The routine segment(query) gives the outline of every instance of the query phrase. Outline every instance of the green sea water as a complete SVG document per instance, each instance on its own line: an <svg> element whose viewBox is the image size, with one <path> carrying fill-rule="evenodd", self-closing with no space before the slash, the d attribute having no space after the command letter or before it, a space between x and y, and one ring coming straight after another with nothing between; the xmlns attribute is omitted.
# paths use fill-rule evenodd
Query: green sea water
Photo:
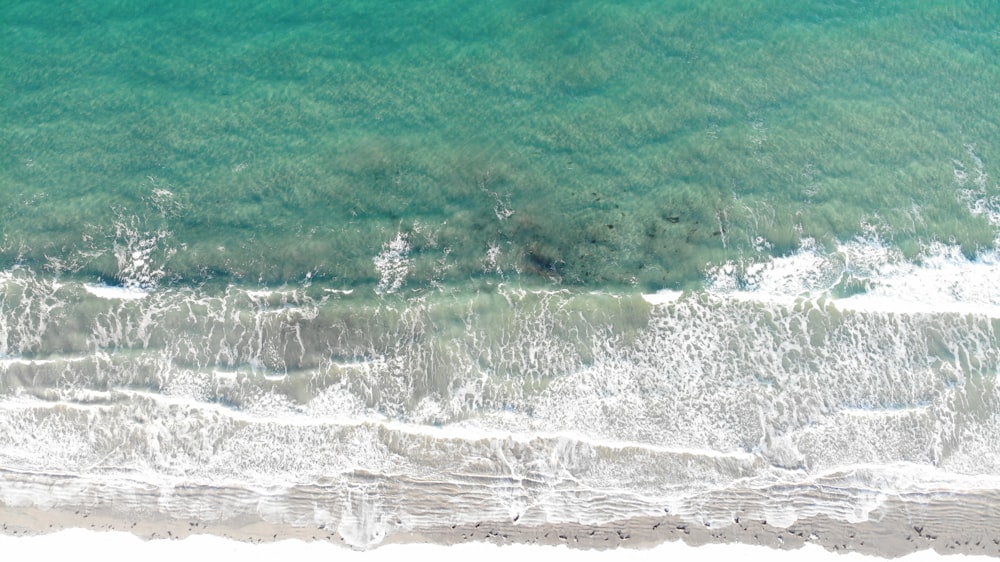
<svg viewBox="0 0 1000 562"><path fill-rule="evenodd" d="M996 201L1000 168L1000 4L991 1L827 2L640 1L202 2L85 1L66 3L7 0L0 7L0 268L21 266L108 283L281 285L308 282L389 292L507 281L591 287L697 288L709 263L794 251L806 237L829 246L873 228L912 259L931 241L957 242L969 258L993 246L997 234L986 213L970 213L970 201Z"/></svg>

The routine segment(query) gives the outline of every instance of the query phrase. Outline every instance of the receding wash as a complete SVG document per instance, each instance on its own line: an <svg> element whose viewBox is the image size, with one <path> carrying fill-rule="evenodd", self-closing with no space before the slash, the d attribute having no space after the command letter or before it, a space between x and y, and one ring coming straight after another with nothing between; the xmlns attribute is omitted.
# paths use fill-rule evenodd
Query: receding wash
<svg viewBox="0 0 1000 562"><path fill-rule="evenodd" d="M667 540L751 542L787 548L807 542L890 557L925 548L1000 556L1000 149L1000 4L989 2L480 1L42 2L10 0L0 4L0 515L7 532L43 532L67 526L113 528L155 538L205 532L253 540L298 536L366 549L388 542L548 542L582 547L643 546Z"/></svg>

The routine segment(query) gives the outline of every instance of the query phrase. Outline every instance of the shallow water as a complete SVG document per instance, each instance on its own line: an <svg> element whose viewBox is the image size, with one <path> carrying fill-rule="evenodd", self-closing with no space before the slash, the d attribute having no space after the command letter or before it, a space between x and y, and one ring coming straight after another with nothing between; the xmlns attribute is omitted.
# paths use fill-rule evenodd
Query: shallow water
<svg viewBox="0 0 1000 562"><path fill-rule="evenodd" d="M4 261L114 282L129 281L115 250L138 238L149 241L147 266L161 268L160 280L185 285L208 281L278 285L310 279L366 289L380 278L371 260L401 236L412 268L401 286L413 288L512 278L593 287L638 285L646 290L698 286L706 264L747 256L789 253L807 236L828 247L861 233L866 225L884 230L911 259L933 240L958 243L968 257L993 246L996 178L998 9L990 3L913 2L891 8L842 2L797 8L769 2L735 6L728 2L579 2L541 7L532 2L495 4L326 2L148 6L78 3L72 10L24 1L3 6L4 43L3 166Z"/></svg>

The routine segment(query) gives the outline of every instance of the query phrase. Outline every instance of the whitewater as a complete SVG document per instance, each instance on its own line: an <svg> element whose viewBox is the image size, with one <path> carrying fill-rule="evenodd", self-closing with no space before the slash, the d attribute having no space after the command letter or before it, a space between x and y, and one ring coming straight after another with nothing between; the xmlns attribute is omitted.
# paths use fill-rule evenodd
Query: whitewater
<svg viewBox="0 0 1000 562"><path fill-rule="evenodd" d="M808 241L790 256L710 267L705 290L648 294L499 286L489 292L378 296L300 286L272 290L100 287L16 268L3 273L0 426L0 503L9 507L110 510L121 517L155 517L216 523L247 518L269 524L330 530L353 548L369 549L395 537L448 526L503 522L521 530L563 524L600 526L659 515L718 530L750 519L783 529L818 516L855 525L899 513L951 510L950 529L967 527L1000 495L997 297L1000 263L991 251L971 260L944 243L928 247L919 261L907 261L872 236L825 250ZM866 287L847 295L842 286Z"/></svg>

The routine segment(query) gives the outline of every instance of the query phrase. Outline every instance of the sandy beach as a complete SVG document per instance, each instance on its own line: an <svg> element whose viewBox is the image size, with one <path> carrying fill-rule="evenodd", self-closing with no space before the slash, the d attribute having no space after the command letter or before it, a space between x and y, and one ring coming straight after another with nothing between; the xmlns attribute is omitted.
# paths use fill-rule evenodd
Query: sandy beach
<svg viewBox="0 0 1000 562"><path fill-rule="evenodd" d="M970 494L965 497L931 498L919 509L901 502L889 502L867 522L852 524L823 517L806 518L784 529L762 521L737 519L730 525L720 528L690 523L676 516L634 518L601 525L568 524L548 525L527 525L512 521L483 521L478 523L416 529L396 528L387 533L381 545L489 543L500 545L559 545L582 550L647 549L679 540L690 546L713 544L762 546L788 551L818 546L830 552L863 554L891 558L929 549L941 554L962 554L1000 557L1000 498ZM150 509L147 513L119 510L112 506L38 508L0 505L0 522L4 534L12 537L37 536L75 528L97 531L124 531L142 539L182 539L196 535L206 535L254 544L273 543L290 539L312 542L345 543L345 538L339 531L322 526L300 526L269 522L249 516L209 521L175 519Z"/></svg>

